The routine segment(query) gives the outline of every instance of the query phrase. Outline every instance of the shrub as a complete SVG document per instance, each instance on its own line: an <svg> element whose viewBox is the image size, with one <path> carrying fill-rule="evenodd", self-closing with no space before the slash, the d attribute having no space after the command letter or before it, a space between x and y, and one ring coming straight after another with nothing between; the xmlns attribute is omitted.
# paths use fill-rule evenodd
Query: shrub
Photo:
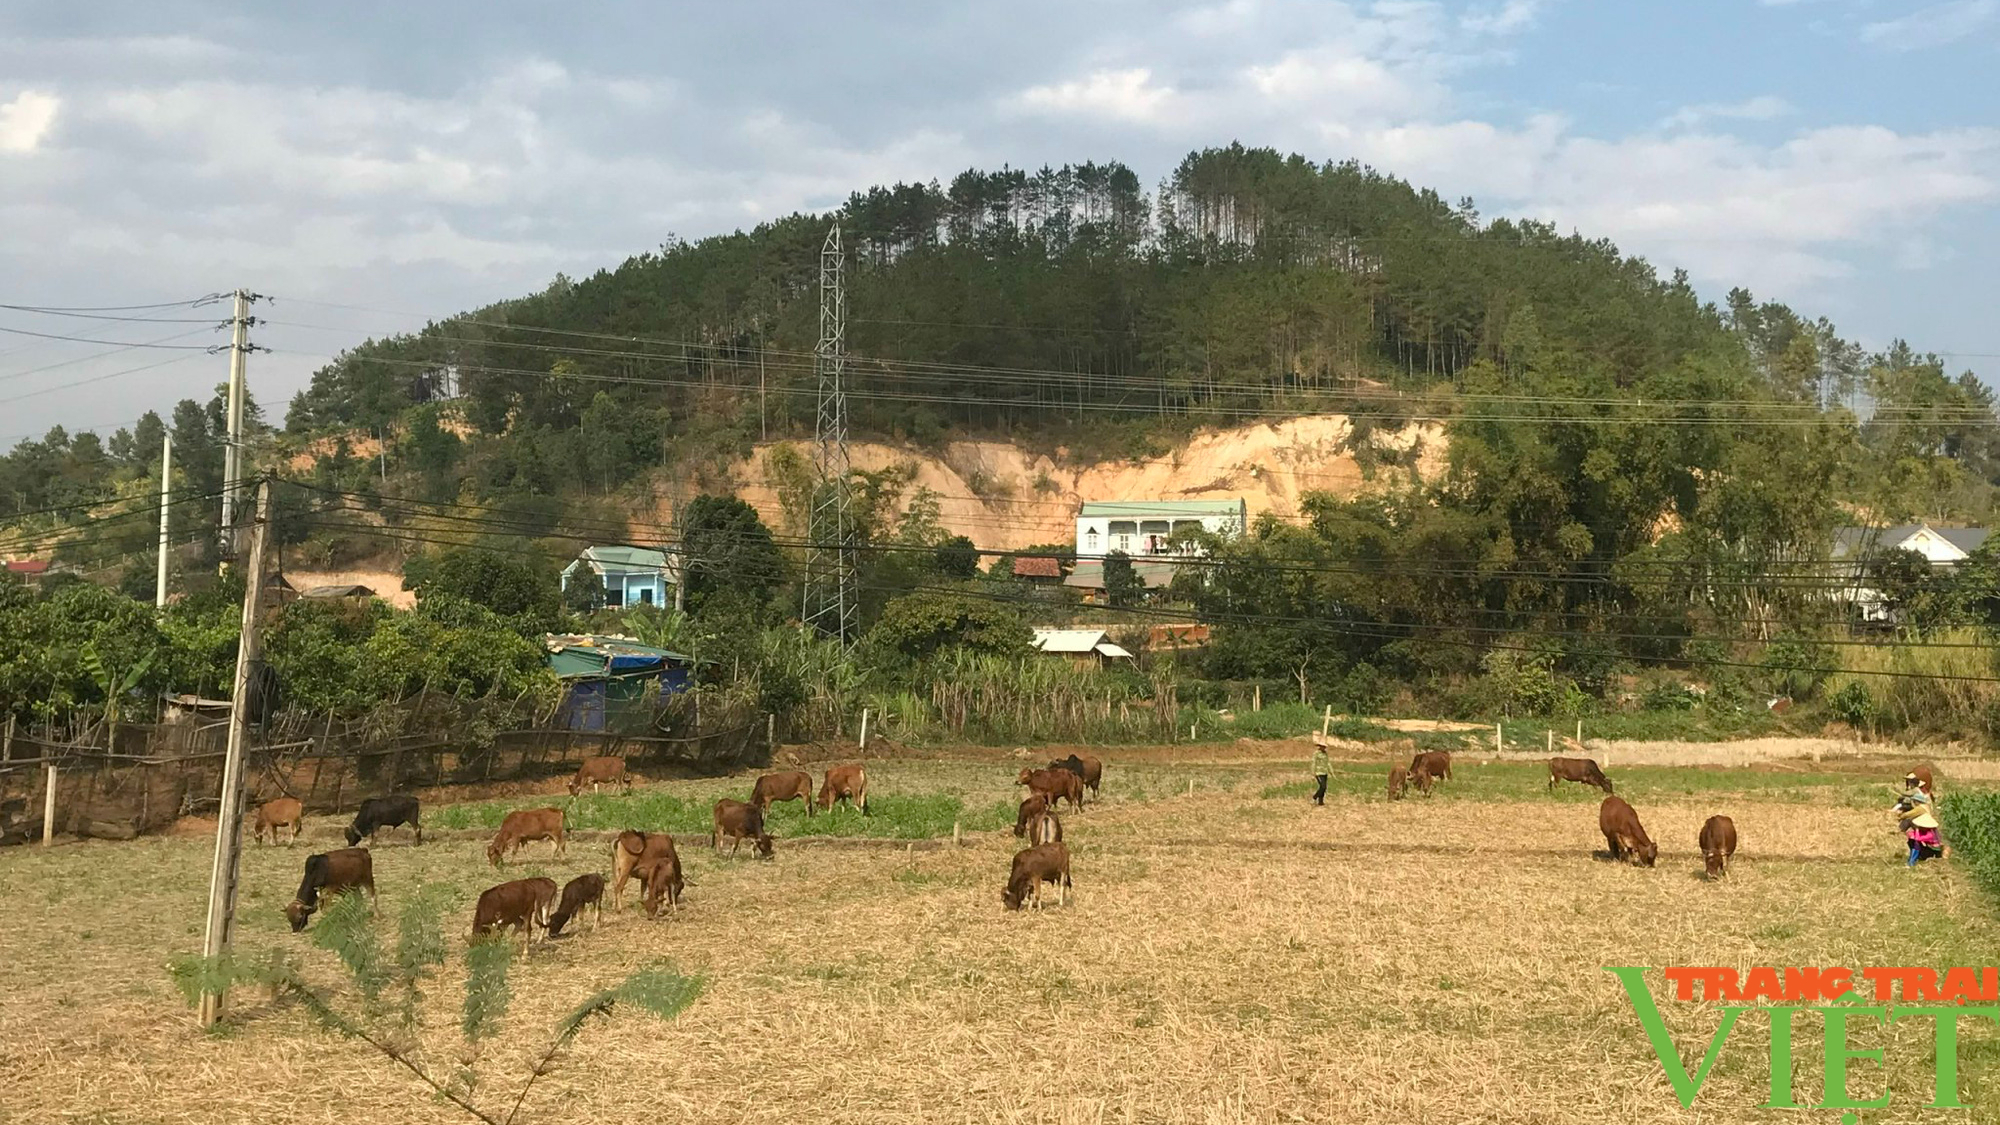
<svg viewBox="0 0 2000 1125"><path fill-rule="evenodd" d="M1858 680L1851 680L1832 695L1828 701L1829 709L1836 718L1854 728L1863 729L1871 726L1877 712L1876 704L1866 686Z"/></svg>

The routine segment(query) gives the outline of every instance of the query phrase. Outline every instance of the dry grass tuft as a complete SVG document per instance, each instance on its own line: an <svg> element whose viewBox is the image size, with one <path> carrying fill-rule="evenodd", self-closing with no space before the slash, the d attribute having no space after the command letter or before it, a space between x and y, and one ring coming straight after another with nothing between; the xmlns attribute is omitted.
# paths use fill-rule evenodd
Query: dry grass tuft
<svg viewBox="0 0 2000 1125"><path fill-rule="evenodd" d="M1692 1113L1679 1110L1606 964L1981 964L1995 929L1959 873L1943 864L1908 874L1884 819L1867 809L1711 794L1638 807L1663 854L1651 872L1600 861L1594 802L1336 799L1325 809L1257 797L1258 786L1297 772L1204 774L1199 797L1177 796L1189 771L1161 771L1144 803L1130 791L1065 822L1077 883L1071 908L1007 914L998 897L1016 841L1003 829L939 851L785 849L769 864L684 850L690 895L678 915L649 923L633 908L601 928L537 948L513 973L514 1008L482 1061L488 1104L504 1101L559 1017L589 993L661 958L708 977L708 992L674 1024L626 1013L590 1027L530 1098L523 1120L933 1123L1570 1122L1803 1121L1798 1111L1766 1111L1762 1029L1744 1021ZM8 967L0 1034L0 1119L28 1122L460 1122L364 1047L329 1038L300 1011L238 996L238 1021L221 1037L200 1034L163 971L169 954L199 945L206 841L162 839L0 854L0 963ZM500 878L609 869L601 848L576 846L563 863L536 854L494 877L475 839L377 850L385 919L420 882L448 884L456 900L452 963L429 999L430 1053L440 1069L453 1065L465 927L476 892ZM338 989L338 967L285 930L280 916L307 850L252 849L246 864L242 949L296 948L316 981ZM1929 1110L1929 1029L1859 1030L1856 1046L1887 1045L1898 1103L1869 1122L1950 1121ZM1719 810L1734 816L1743 840L1730 880L1705 884L1694 839L1701 820ZM1965 1089L1977 1105L1994 1075L1992 1031L1968 1029ZM1679 1042L1707 1036L1718 1016L1707 1005L1665 1004ZM987 801L1010 790L950 766L943 787ZM1817 1027L1801 1031L1801 1101L1817 1096ZM913 786L931 774L883 771Z"/></svg>

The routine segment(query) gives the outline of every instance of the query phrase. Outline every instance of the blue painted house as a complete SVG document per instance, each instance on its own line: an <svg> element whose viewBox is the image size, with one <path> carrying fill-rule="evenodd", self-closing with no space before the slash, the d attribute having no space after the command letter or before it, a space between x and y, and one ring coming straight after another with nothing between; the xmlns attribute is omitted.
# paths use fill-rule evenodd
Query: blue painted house
<svg viewBox="0 0 2000 1125"><path fill-rule="evenodd" d="M614 608L636 605L671 605L672 586L678 581L678 560L661 550L627 545L590 546L562 572L562 586L566 593L573 579L592 572L601 580L605 590L606 606Z"/></svg>

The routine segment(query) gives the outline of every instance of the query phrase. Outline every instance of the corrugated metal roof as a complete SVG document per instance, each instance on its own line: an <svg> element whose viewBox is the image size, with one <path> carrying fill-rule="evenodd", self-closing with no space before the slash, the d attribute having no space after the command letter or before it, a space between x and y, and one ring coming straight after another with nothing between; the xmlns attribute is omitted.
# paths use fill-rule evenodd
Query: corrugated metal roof
<svg viewBox="0 0 2000 1125"><path fill-rule="evenodd" d="M662 550L626 545L609 545L587 547L582 554L584 558L601 566L608 566L626 570L664 570L668 565L667 554Z"/></svg>
<svg viewBox="0 0 2000 1125"><path fill-rule="evenodd" d="M1038 650L1052 653L1081 654L1093 651L1106 637L1105 631L1100 629L1060 629L1039 627L1034 630L1033 644Z"/></svg>
<svg viewBox="0 0 2000 1125"><path fill-rule="evenodd" d="M660 670L670 664L687 665L695 662L692 657L666 649L645 645L629 638L599 635L544 635L549 667L563 678L597 675L643 674Z"/></svg>
<svg viewBox="0 0 2000 1125"><path fill-rule="evenodd" d="M1105 641L1095 646L1095 651L1107 657L1132 659L1133 653L1114 643Z"/></svg>
<svg viewBox="0 0 2000 1125"><path fill-rule="evenodd" d="M1092 501L1083 503L1079 515L1085 517L1120 516L1141 516L1151 514L1188 516L1211 515L1244 517L1247 505L1242 498L1223 500Z"/></svg>

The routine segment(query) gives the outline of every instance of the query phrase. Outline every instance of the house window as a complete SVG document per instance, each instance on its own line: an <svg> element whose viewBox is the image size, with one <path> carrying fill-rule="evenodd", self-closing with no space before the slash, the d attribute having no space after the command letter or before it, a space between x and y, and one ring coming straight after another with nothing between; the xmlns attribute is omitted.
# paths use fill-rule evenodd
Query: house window
<svg viewBox="0 0 2000 1125"><path fill-rule="evenodd" d="M639 603L645 605L653 605L655 600L654 595L654 589L650 587L644 587L639 590Z"/></svg>
<svg viewBox="0 0 2000 1125"><path fill-rule="evenodd" d="M1095 527L1087 529L1085 536L1084 553L1090 555L1097 555L1099 547L1099 533Z"/></svg>
<svg viewBox="0 0 2000 1125"><path fill-rule="evenodd" d="M1112 521L1109 525L1109 533L1112 549L1130 554L1134 535L1138 533L1135 521Z"/></svg>

